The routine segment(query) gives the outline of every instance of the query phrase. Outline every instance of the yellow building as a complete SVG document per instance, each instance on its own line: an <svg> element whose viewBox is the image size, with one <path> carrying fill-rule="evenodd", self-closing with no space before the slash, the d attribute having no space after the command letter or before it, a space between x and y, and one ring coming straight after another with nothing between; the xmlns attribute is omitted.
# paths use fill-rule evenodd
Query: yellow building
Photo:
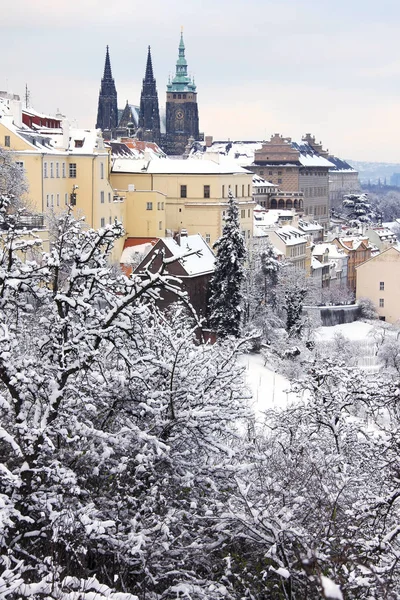
<svg viewBox="0 0 400 600"><path fill-rule="evenodd" d="M253 209L255 205L252 196L252 174L233 163L218 163L210 160L190 159L167 159L137 160L118 158L113 162L110 179L116 193L126 196L126 228L128 236L150 237L152 231L157 233L157 238L177 233L184 229L191 235L200 233L209 244L213 244L221 235L223 226L229 190L237 197L241 228L246 239L250 239L253 234ZM165 218L165 230L161 229L163 223Z"/></svg>
<svg viewBox="0 0 400 600"><path fill-rule="evenodd" d="M370 299L375 305L380 319L390 323L394 323L400 320L400 251L395 247L391 247L356 267L357 287L357 299L365 297Z"/></svg>
<svg viewBox="0 0 400 600"><path fill-rule="evenodd" d="M124 199L115 195L109 181L110 153L104 146L100 132L93 130L70 129L65 120L62 127L54 129L43 127L30 128L23 124L21 104L16 98L6 102L4 98L0 98L0 146L12 152L17 163L25 173L29 188L26 199L28 207L34 212L43 214L46 218L65 209L68 204L72 205L76 217L84 216L89 227L98 228L112 222L116 219L123 222L125 214ZM115 247L114 258L121 254L123 245L123 239Z"/></svg>

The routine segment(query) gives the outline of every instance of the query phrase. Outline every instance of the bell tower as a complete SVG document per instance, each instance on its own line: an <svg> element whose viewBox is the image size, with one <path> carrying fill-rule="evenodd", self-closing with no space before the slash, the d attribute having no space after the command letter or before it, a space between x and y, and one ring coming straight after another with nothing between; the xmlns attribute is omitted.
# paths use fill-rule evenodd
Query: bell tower
<svg viewBox="0 0 400 600"><path fill-rule="evenodd" d="M199 122L196 86L194 80L188 75L187 68L187 62L185 56L185 47L183 37L183 30L181 34L178 52L178 59L176 63L176 72L174 78L170 80L167 86L166 111L166 137L165 150L168 155L182 155L185 151L189 137L199 140Z"/></svg>

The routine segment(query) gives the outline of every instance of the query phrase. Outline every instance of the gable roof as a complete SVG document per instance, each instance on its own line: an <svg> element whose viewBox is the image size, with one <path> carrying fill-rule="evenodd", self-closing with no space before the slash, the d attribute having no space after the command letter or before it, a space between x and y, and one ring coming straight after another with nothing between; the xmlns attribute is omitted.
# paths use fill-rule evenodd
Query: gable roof
<svg viewBox="0 0 400 600"><path fill-rule="evenodd" d="M194 235L181 236L179 244L173 237L165 238L160 238L153 248L147 253L137 268L136 272L142 271L148 263L150 257L157 251L164 248L166 250L165 257L171 263L176 263L180 266L181 274L177 275L179 277L194 277L214 272L215 256L211 249L199 233Z"/></svg>
<svg viewBox="0 0 400 600"><path fill-rule="evenodd" d="M393 252L397 254L396 258L400 258L400 248L397 246L393 245L378 254L376 254L359 265L356 266L357 271L360 267L364 267L367 263L370 263L372 261L377 261L379 262L380 257L384 254L390 252L394 253Z"/></svg>

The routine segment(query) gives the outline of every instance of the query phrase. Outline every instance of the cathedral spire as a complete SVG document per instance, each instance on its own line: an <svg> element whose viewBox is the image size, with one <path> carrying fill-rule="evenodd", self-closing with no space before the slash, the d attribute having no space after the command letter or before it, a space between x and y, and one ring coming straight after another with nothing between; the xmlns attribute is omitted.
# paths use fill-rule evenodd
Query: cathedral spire
<svg viewBox="0 0 400 600"><path fill-rule="evenodd" d="M101 83L98 105L98 111L96 127L102 129L102 131L111 131L117 127L118 121L117 94L115 83L112 75L110 58L109 53L109 47L107 44L103 77Z"/></svg>
<svg viewBox="0 0 400 600"><path fill-rule="evenodd" d="M151 48L149 44L148 49L147 63L146 66L145 77L144 81L148 82L149 83L153 81L154 79L152 61L151 52Z"/></svg>
<svg viewBox="0 0 400 600"><path fill-rule="evenodd" d="M112 74L110 61L109 52L109 47L107 44L106 49L106 54L104 70L103 79L106 80L112 80Z"/></svg>
<svg viewBox="0 0 400 600"><path fill-rule="evenodd" d="M153 74L153 70L151 52L150 46L148 46L147 60L145 74L143 81L140 104L138 137L144 140L153 142L160 143L160 119L156 81Z"/></svg>

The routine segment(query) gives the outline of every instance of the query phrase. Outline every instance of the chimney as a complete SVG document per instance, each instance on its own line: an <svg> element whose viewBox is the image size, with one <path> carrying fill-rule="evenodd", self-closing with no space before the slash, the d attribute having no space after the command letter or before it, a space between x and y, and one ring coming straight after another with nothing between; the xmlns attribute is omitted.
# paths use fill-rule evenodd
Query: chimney
<svg viewBox="0 0 400 600"><path fill-rule="evenodd" d="M208 148L212 146L213 142L213 136L205 136L205 146Z"/></svg>

